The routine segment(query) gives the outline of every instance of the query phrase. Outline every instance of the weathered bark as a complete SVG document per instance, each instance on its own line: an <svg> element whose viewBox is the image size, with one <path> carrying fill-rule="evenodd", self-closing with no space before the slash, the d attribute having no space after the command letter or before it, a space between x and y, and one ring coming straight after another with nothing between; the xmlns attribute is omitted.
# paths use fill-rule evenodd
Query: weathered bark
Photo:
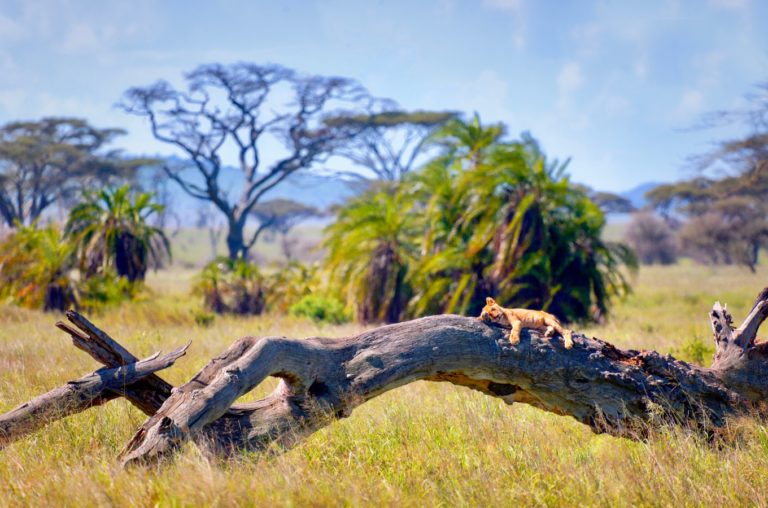
<svg viewBox="0 0 768 508"><path fill-rule="evenodd" d="M114 368L138 362L138 358L132 354L106 333L94 325L83 316L74 311L69 311L65 314L72 325L58 321L56 326L70 335L74 346L84 351L108 368ZM173 387L153 373L124 388L121 394L145 414L153 415L170 395Z"/></svg>
<svg viewBox="0 0 768 508"><path fill-rule="evenodd" d="M126 464L156 460L170 454L188 439L222 453L243 449L290 448L319 428L348 415L357 406L386 391L417 380L443 381L471 388L509 403L518 402L577 419L595 431L636 438L663 422L678 422L710 432L723 425L728 417L761 408L768 395L768 345L755 339L758 328L768 314L768 288L764 289L741 327L733 329L731 315L717 302L710 313L717 350L711 368L698 367L652 351L621 350L604 341L574 333L574 349L565 350L561 338L547 338L525 329L519 344L509 344L506 330L489 326L474 318L446 315L429 317L387 326L342 339L314 338L299 340L282 337L241 338L184 385L175 389L154 374L116 388L111 384L97 397L74 408L70 413L121 395L150 415L121 455ZM136 364L136 358L115 341L75 312L67 315L79 330L62 323L56 324L71 335L76 345L110 368ZM252 404L232 405L235 400L269 376L281 378L278 387L267 397Z"/></svg>
<svg viewBox="0 0 768 508"><path fill-rule="evenodd" d="M249 431L255 426L258 430L258 422L262 419L262 415L285 405L282 401L275 403L267 400L254 403L233 405L218 421L206 428L205 439L214 444L218 449L226 451L248 446ZM77 312L69 311L65 314L72 325L57 321L56 326L70 335L74 346L86 352L96 360L110 369L137 362L137 358L111 337ZM150 374L133 383L122 387L119 393L113 393L114 397L123 396L148 416L155 414L172 392L174 387L155 374ZM72 413L57 415L61 418ZM110 400L105 394L103 402ZM53 416L48 421L53 421Z"/></svg>
<svg viewBox="0 0 768 508"><path fill-rule="evenodd" d="M39 429L50 422L101 404L122 395L126 386L154 372L171 366L177 359L185 354L188 345L162 356L157 353L146 359L120 367L109 369L104 368L72 381L45 394L39 396L5 414L0 417L0 449L12 442Z"/></svg>
<svg viewBox="0 0 768 508"><path fill-rule="evenodd" d="M652 351L620 350L603 341L574 334L574 349L565 351L561 340L544 338L534 332L525 333L519 345L509 344L506 331L488 326L473 318L443 315L383 327L344 339L313 338L298 340L281 337L242 338L172 395L159 411L142 426L121 455L126 464L156 460L174 451L187 439L205 442L210 430L236 399L270 376L282 378L277 389L248 413L249 426L229 433L232 445L262 448L273 442L287 447L334 419L348 415L354 407L384 392L419 379L448 382L469 387L511 403L520 402L574 418L598 432L638 438L650 426L675 420L700 429L717 429L729 416L751 410L768 396L768 366L764 343L755 343L754 335L767 313L768 290L764 290L743 325L734 331L717 303L712 312L719 352L711 369L701 368Z"/></svg>

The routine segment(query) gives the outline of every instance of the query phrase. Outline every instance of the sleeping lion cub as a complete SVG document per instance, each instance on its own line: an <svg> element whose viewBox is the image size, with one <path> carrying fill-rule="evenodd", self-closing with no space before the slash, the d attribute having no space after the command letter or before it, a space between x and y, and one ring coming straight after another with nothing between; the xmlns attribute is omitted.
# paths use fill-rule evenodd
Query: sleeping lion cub
<svg viewBox="0 0 768 508"><path fill-rule="evenodd" d="M572 330L565 329L554 315L541 311L522 309L509 309L499 306L493 298L488 297L479 319L487 323L494 323L506 327L512 327L508 338L512 344L517 344L520 339L520 332L522 328L531 328L545 331L545 337L551 337L555 331L564 338L564 346L567 350L573 347Z"/></svg>

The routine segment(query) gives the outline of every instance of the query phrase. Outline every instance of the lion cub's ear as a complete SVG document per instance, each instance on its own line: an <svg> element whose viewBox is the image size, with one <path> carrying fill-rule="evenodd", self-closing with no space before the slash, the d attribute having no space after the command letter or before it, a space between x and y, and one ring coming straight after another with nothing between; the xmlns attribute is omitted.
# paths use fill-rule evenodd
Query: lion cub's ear
<svg viewBox="0 0 768 508"><path fill-rule="evenodd" d="M489 305L495 305L496 303L494 299L490 297L487 297L486 300L486 304Z"/></svg>

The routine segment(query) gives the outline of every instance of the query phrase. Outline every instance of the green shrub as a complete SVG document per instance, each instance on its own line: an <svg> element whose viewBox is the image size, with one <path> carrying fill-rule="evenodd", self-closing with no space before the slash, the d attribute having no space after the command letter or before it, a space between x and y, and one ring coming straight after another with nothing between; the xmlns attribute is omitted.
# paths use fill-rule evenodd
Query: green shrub
<svg viewBox="0 0 768 508"><path fill-rule="evenodd" d="M256 265L246 260L240 259L232 260L224 257L220 257L208 264L197 278L193 291L197 294L202 294L204 302L204 308L211 312L221 314L257 315L263 313L265 302L264 280Z"/></svg>
<svg viewBox="0 0 768 508"><path fill-rule="evenodd" d="M317 264L309 265L296 261L292 261L284 265L276 266L273 272L265 276L266 307L270 312L282 314L288 312L291 306L305 296L318 292L321 285L319 270Z"/></svg>
<svg viewBox="0 0 768 508"><path fill-rule="evenodd" d="M125 301L133 299L139 292L141 288L140 284L130 282L127 278L117 275L113 270L106 270L102 272L83 279L80 283L78 289L79 297L79 306L84 309L89 310L98 310L117 305Z"/></svg>
<svg viewBox="0 0 768 508"><path fill-rule="evenodd" d="M344 323L349 321L351 317L340 301L334 298L330 298L313 295L309 295L303 297L296 303L290 307L290 314L294 316L306 317L316 321L326 322L336 324Z"/></svg>
<svg viewBox="0 0 768 508"><path fill-rule="evenodd" d="M195 322L198 326L206 328L212 325L215 319L215 314L205 311L199 311L194 314L194 318Z"/></svg>
<svg viewBox="0 0 768 508"><path fill-rule="evenodd" d="M17 225L16 230L0 243L0 296L17 305L29 308L38 308L47 311L63 311L76 306L78 302L76 285L71 275L75 265L75 248L63 238L59 229L52 225L40 228L36 223L30 226Z"/></svg>
<svg viewBox="0 0 768 508"><path fill-rule="evenodd" d="M708 343L698 337L694 337L686 342L678 349L675 352L682 360L694 363L703 366L711 362L712 357L714 353L714 348Z"/></svg>

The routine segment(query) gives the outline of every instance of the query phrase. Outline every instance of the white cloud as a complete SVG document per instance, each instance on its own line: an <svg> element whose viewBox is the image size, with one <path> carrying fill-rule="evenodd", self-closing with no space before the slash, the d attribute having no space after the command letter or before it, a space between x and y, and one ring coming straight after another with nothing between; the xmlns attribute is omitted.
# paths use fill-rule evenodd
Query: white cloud
<svg viewBox="0 0 768 508"><path fill-rule="evenodd" d="M598 104L607 116L612 117L617 117L625 115L632 110L631 104L629 100L621 95L612 94L610 95L602 96L598 98Z"/></svg>
<svg viewBox="0 0 768 508"><path fill-rule="evenodd" d="M649 68L648 61L648 57L646 53L643 53L635 62L633 66L633 72L636 77L640 79L645 79L648 75Z"/></svg>
<svg viewBox="0 0 768 508"><path fill-rule="evenodd" d="M11 18L0 13L0 40L9 41L16 41L24 38L24 30L22 26L18 21Z"/></svg>
<svg viewBox="0 0 768 508"><path fill-rule="evenodd" d="M74 53L84 51L89 51L96 50L107 42L104 37L99 37L93 27L83 23L75 23L68 30L60 47L63 52L68 53Z"/></svg>
<svg viewBox="0 0 768 508"><path fill-rule="evenodd" d="M697 72L697 82L699 87L708 87L717 86L721 80L721 69L723 65L727 61L727 57L725 53L721 51L713 51L711 52L695 55L692 62L694 68Z"/></svg>
<svg viewBox="0 0 768 508"><path fill-rule="evenodd" d="M557 80L558 89L561 95L571 93L580 87L585 81L581 66L578 62L567 62L561 69L558 75Z"/></svg>
<svg viewBox="0 0 768 508"><path fill-rule="evenodd" d="M527 22L525 10L525 4L524 0L483 0L483 5L487 8L494 10L502 11L510 13L513 21L512 36L512 43L516 50L521 50L525 48L527 41L526 33L527 29Z"/></svg>
<svg viewBox="0 0 768 508"><path fill-rule="evenodd" d="M467 76L461 80L455 80L441 92L429 91L415 101L419 108L445 109L447 104L452 109L470 114L478 112L483 123L502 121L509 124L518 119L517 112L511 108L511 85L494 69L485 69L473 76Z"/></svg>
<svg viewBox="0 0 768 508"><path fill-rule="evenodd" d="M701 113L704 99L704 95L703 92L697 89L689 89L684 91L678 103L677 112L680 117L685 118Z"/></svg>
<svg viewBox="0 0 768 508"><path fill-rule="evenodd" d="M463 106L467 111L476 111L481 113L499 115L504 111L508 110L509 86L508 82L501 77L496 71L485 69L477 77L466 85L462 91L463 96L470 98ZM484 119L484 121L490 121L490 119Z"/></svg>
<svg viewBox="0 0 768 508"><path fill-rule="evenodd" d="M126 3L108 3L98 9L76 8L72 2L57 0L37 0L33 2L20 2L15 13L9 14L10 9L0 15L0 41L31 43L53 48L65 53L92 52L106 53L113 49L116 43L134 40L139 36L152 33L155 24L152 5L148 0Z"/></svg>
<svg viewBox="0 0 768 508"><path fill-rule="evenodd" d="M0 89L0 119L3 115L1 114L4 113L6 117L16 117L26 112L26 101L27 93L20 89Z"/></svg>

